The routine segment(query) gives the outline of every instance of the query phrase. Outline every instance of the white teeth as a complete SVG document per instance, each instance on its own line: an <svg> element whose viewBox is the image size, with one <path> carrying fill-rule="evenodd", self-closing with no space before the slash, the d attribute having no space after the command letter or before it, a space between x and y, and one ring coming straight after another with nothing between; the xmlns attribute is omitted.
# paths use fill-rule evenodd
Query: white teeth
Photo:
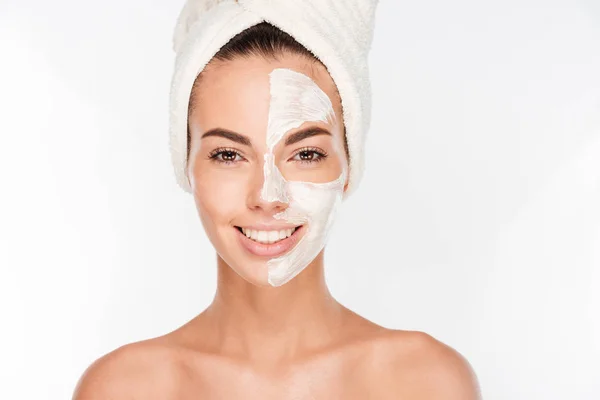
<svg viewBox="0 0 600 400"><path fill-rule="evenodd" d="M253 240L262 243L269 244L277 242L286 238L292 235L297 228L292 228L276 231L261 231L244 228L241 229L244 235Z"/></svg>
<svg viewBox="0 0 600 400"><path fill-rule="evenodd" d="M270 243L272 243L279 240L279 232L277 231L272 231L268 232L267 238Z"/></svg>
<svg viewBox="0 0 600 400"><path fill-rule="evenodd" d="M269 236L267 231L258 231L257 239L256 240L260 242L267 242L268 240L268 236Z"/></svg>

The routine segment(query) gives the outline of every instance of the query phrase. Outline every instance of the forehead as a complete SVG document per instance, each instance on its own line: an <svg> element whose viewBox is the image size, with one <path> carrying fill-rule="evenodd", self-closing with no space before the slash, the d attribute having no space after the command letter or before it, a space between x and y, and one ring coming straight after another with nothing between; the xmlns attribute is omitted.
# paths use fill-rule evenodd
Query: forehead
<svg viewBox="0 0 600 400"><path fill-rule="evenodd" d="M192 122L200 125L200 129L204 131L218 127L228 129L251 136L264 136L267 128L268 118L271 99L270 84L270 74L274 69L281 68L289 69L307 76L330 98L339 126L331 126L332 130L339 130L341 135L342 125L341 104L336 86L324 66L318 63L297 55L283 55L277 60L267 60L261 57L239 58L226 62L219 61L212 63L206 68L198 85L194 90L194 106L191 117Z"/></svg>

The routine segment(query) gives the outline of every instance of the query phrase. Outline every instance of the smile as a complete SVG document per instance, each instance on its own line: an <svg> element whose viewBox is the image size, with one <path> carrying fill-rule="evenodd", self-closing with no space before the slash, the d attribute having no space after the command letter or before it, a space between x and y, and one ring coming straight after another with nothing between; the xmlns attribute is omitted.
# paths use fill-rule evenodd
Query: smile
<svg viewBox="0 0 600 400"><path fill-rule="evenodd" d="M284 254L293 248L300 238L304 229L304 224L300 226L276 230L261 230L236 226L236 230L241 244L247 251L256 256L267 257L276 257Z"/></svg>
<svg viewBox="0 0 600 400"><path fill-rule="evenodd" d="M248 228L237 228L241 230L244 235L250 239L259 243L268 244L276 243L289 237L293 234L298 227L288 228L290 229L264 231L266 230L255 230Z"/></svg>

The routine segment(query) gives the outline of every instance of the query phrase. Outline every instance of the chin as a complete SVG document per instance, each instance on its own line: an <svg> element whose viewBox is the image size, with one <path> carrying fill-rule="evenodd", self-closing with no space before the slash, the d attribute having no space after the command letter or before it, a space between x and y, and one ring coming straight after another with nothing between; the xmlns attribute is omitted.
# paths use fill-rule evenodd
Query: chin
<svg viewBox="0 0 600 400"><path fill-rule="evenodd" d="M267 265L265 261L247 261L240 265L236 266L232 266L232 269L242 278L246 281L256 286L263 287L269 287L271 286L268 281L268 272Z"/></svg>
<svg viewBox="0 0 600 400"><path fill-rule="evenodd" d="M266 260L253 260L249 257L242 254L234 254L237 252L225 252L219 254L221 258L228 268L230 268L234 273L247 282L256 286L263 287L271 287L268 281L268 269Z"/></svg>

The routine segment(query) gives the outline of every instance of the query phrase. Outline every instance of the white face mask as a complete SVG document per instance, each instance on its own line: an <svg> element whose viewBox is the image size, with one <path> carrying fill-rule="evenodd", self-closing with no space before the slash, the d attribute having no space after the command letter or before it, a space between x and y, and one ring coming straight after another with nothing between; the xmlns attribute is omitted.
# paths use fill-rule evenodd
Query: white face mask
<svg viewBox="0 0 600 400"><path fill-rule="evenodd" d="M285 254L268 261L268 282L273 286L281 286L293 278L312 262L324 247L336 213L342 201L347 172L345 163L340 175L336 180L325 183L315 183L296 181L286 181L275 164L273 149L286 133L308 121L333 122L336 118L331 101L312 79L305 75L292 70L279 68L272 71L270 75L270 84L271 100L268 120L267 137L268 152L264 155L264 182L260 197L267 201L279 201L289 205L284 211L274 215L274 219L279 219L295 225L305 225L304 235L293 248ZM335 150L339 152L343 151L339 143Z"/></svg>

